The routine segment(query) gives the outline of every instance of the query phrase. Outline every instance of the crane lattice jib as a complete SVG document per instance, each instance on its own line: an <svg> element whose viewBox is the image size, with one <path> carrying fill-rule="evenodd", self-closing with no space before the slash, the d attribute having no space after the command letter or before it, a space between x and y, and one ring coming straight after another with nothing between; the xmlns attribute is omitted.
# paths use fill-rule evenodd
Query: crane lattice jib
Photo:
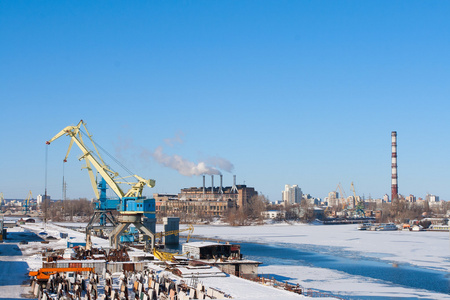
<svg viewBox="0 0 450 300"><path fill-rule="evenodd" d="M341 199L342 197L342 203L345 209L346 206L347 208L347 197L341 185L341 183L339 183L336 189L336 193L339 189L339 191L341 195L342 196L338 198Z"/></svg>
<svg viewBox="0 0 450 300"><path fill-rule="evenodd" d="M128 197L142 197L142 190L145 185L152 187L154 186L155 182L154 180L146 180L136 175L132 176L139 181L136 183L127 183L132 185L131 189L126 193L124 193L118 184L120 184L115 179L118 175L118 173L112 171L104 162L99 153L91 136L87 130L85 123L81 120L76 126L68 126L62 130L46 143L49 144L63 135L69 136L71 139L69 147L64 161L66 161L74 142L79 147L83 154L79 160L85 159L86 163L86 169L88 170L92 185L97 198L100 198L95 180L95 176L92 169L95 168L109 186L119 198ZM99 157L100 162L95 158L91 150L85 145L80 128L83 125L88 137L94 146L97 157Z"/></svg>

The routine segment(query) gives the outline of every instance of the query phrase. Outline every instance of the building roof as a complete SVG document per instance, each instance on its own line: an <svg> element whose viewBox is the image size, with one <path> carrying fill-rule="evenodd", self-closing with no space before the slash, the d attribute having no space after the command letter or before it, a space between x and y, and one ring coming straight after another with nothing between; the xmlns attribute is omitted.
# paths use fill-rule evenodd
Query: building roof
<svg viewBox="0 0 450 300"><path fill-rule="evenodd" d="M219 245L227 245L225 244L218 243L212 242L202 241L200 242L193 242L185 243L184 246L188 246L195 247L199 248L212 246Z"/></svg>

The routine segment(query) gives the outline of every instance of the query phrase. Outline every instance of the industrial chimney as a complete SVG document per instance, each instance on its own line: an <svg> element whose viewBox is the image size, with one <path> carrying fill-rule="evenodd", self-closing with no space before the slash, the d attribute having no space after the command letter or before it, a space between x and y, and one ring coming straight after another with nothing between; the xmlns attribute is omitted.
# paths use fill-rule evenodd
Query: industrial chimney
<svg viewBox="0 0 450 300"><path fill-rule="evenodd" d="M396 131L392 131L391 135L392 143L392 167L391 192L391 202L398 199L398 186L397 159L397 133Z"/></svg>
<svg viewBox="0 0 450 300"><path fill-rule="evenodd" d="M236 175L233 175L233 185L231 191L233 193L238 193L238 191L236 185Z"/></svg>
<svg viewBox="0 0 450 300"><path fill-rule="evenodd" d="M203 175L203 196L205 193L205 175Z"/></svg>
<svg viewBox="0 0 450 300"><path fill-rule="evenodd" d="M222 194L223 194L223 176L224 175L220 174L220 188L219 193Z"/></svg>
<svg viewBox="0 0 450 300"><path fill-rule="evenodd" d="M214 175L211 175L211 183L212 181L211 189L211 193L213 196L214 192Z"/></svg>

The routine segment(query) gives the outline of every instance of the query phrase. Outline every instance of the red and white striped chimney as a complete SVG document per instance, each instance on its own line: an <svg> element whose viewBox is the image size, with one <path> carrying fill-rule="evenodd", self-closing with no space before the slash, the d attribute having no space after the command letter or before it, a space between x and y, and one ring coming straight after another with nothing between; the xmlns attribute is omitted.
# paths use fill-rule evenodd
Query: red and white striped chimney
<svg viewBox="0 0 450 300"><path fill-rule="evenodd" d="M398 198L398 183L397 162L397 133L396 131L392 131L391 135L392 143L392 164L391 171L392 169L391 190L391 201L393 201Z"/></svg>

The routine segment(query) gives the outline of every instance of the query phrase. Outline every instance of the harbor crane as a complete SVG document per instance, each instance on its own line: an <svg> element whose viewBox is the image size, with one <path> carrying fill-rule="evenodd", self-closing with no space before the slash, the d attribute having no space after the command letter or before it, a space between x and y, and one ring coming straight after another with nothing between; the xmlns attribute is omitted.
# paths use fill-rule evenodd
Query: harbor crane
<svg viewBox="0 0 450 300"><path fill-rule="evenodd" d="M339 201L342 203L340 203L344 209L346 209L348 205L347 201L347 197L342 187L340 181L336 189L336 193L339 190L341 197L339 197ZM342 197L342 201L341 199Z"/></svg>
<svg viewBox="0 0 450 300"><path fill-rule="evenodd" d="M98 201L95 206L95 211L86 229L86 243L87 248L91 248L91 230L103 226L95 226L96 222L108 220L113 224L113 229L109 236L110 246L118 249L120 236L130 225L134 225L141 233L150 238L151 242L150 248L154 248L155 242L155 234L149 228L151 225L156 223L155 214L155 201L142 196L143 187L147 186L151 188L155 186L155 180L151 179L145 179L135 174L125 177L121 177L107 165L101 157L96 144L87 130L85 121L81 120L76 126L67 126L45 144L49 145L57 139L63 136L68 136L70 139L69 149L64 160L65 163L74 143L79 147L83 154L79 159L85 161L91 183ZM110 200L106 198L106 184L116 194L119 200ZM82 139L85 135L92 143L94 151L90 150ZM120 222L116 222L112 214L113 210L118 210L121 216ZM101 182L97 184L94 172L94 168L101 177ZM119 184L126 184L131 185L128 191L123 191ZM130 177L134 181L127 181ZM83 126L85 132L81 131Z"/></svg>
<svg viewBox="0 0 450 300"><path fill-rule="evenodd" d="M29 213L28 212L29 206L29 202L31 198L32 200L32 194L31 190L30 190L27 196L27 197L24 202L23 205L25 209L25 214Z"/></svg>
<svg viewBox="0 0 450 300"><path fill-rule="evenodd" d="M351 182L351 188L352 188L355 199L356 204L355 207L355 212L357 213L361 213L363 218L364 216L365 218L365 214L364 207L365 209L364 201L360 199L358 202L357 198L358 199L356 195L355 188L353 182Z"/></svg>

